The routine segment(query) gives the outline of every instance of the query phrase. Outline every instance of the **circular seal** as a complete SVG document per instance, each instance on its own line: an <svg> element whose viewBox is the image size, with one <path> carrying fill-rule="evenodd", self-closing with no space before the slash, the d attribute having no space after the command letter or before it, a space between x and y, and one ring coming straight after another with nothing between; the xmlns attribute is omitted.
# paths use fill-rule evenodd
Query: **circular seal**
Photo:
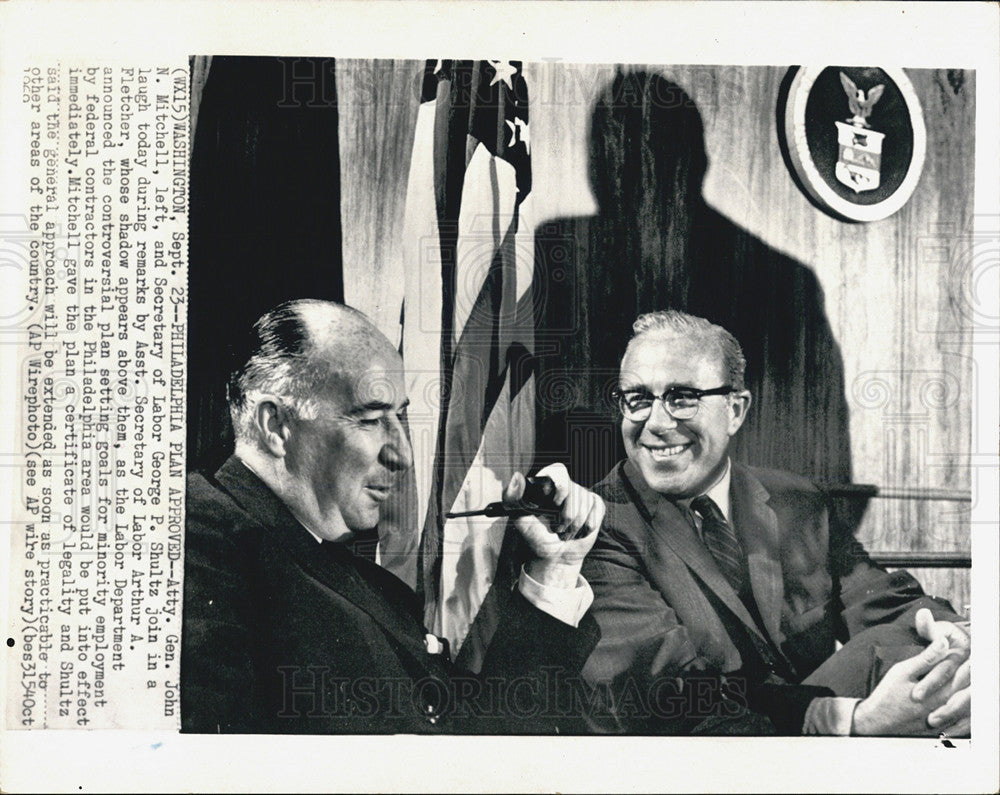
<svg viewBox="0 0 1000 795"><path fill-rule="evenodd" d="M897 211L910 198L922 172L926 149L926 134L921 106L909 78L899 68L819 66L794 68L782 114L779 108L790 163L803 188L822 209L848 220L868 222L883 219Z"/></svg>

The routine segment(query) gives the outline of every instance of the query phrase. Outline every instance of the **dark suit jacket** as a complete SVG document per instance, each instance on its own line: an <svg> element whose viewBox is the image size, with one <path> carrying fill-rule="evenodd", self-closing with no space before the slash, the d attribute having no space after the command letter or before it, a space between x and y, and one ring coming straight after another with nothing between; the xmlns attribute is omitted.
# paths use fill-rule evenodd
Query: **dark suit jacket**
<svg viewBox="0 0 1000 795"><path fill-rule="evenodd" d="M510 601L479 678L457 670L445 656L428 654L418 598L400 579L339 543L318 543L292 516L279 499L237 459L230 458L212 479L193 473L188 479L181 682L182 728L192 732L280 732L307 733L546 732L578 727L544 704L554 671L578 673L597 639L596 624L588 614L577 630L532 607L517 593Z"/></svg>
<svg viewBox="0 0 1000 795"><path fill-rule="evenodd" d="M920 643L912 629L915 610L928 606L939 619L960 620L946 604L925 595L912 575L902 571L889 573L875 564L851 534L831 526L826 496L809 481L790 473L732 465L731 504L732 522L746 549L753 598L750 610L728 584L695 530L678 507L649 489L629 462L620 463L596 488L607 504L607 514L598 540L582 570L595 592L594 612L603 635L585 670L586 679L600 683L638 682L640 691L657 677L734 672L741 676L737 696L772 719L779 732L799 733L807 704L819 694L866 696L870 672L866 665L874 647ZM637 724L641 730L655 729L655 721ZM834 656L836 640L849 644Z"/></svg>

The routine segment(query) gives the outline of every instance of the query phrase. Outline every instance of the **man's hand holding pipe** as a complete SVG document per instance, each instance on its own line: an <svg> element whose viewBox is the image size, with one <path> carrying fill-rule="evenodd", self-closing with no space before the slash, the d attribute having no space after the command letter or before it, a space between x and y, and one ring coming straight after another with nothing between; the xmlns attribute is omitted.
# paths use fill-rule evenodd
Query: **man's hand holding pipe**
<svg viewBox="0 0 1000 795"><path fill-rule="evenodd" d="M542 585L569 588L576 587L583 560L593 546L605 514L605 504L599 496L572 481L564 464L553 464L536 473L551 478L555 486L552 502L560 510L557 516L548 518L531 515L517 517L513 522L534 555L525 568L527 574ZM514 474L503 493L504 504L513 507L517 505L524 493L526 479L519 473Z"/></svg>

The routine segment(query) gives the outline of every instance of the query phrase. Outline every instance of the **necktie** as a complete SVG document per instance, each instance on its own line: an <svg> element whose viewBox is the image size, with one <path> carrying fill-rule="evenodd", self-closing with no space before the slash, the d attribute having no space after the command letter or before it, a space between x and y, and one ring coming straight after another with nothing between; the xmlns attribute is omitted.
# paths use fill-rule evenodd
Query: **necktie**
<svg viewBox="0 0 1000 795"><path fill-rule="evenodd" d="M733 529L726 520L724 515L714 501L705 494L691 501L691 508L702 516L702 538L721 572L737 594L741 592L745 579L745 556L742 546Z"/></svg>

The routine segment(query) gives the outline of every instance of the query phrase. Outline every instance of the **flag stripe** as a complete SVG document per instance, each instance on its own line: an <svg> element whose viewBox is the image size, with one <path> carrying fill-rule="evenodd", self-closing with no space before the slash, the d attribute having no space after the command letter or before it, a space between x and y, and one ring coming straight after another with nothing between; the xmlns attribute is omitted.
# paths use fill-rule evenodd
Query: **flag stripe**
<svg viewBox="0 0 1000 795"><path fill-rule="evenodd" d="M440 298L432 309L437 318L432 333L422 326L426 310L418 310L422 329L414 329L415 288L429 283L424 277L407 280L403 346L408 388L430 386L428 377L413 373L420 361L426 366L429 357L415 350L437 334L438 402L432 411L423 411L422 440L435 439L433 460L426 444L414 444L418 503L425 506L422 547L427 623L459 647L490 587L506 524L488 519L443 521L444 513L454 508L477 508L500 498L502 487L514 469L525 471L533 451L533 388L530 369L533 332L530 285L532 267L518 251L531 236L519 227L519 207L530 189L530 166L527 148L527 90L517 62L435 61L426 66L422 97L426 101L416 135L408 205L423 194L414 186L427 176L415 172L427 155L417 156L417 146L431 152ZM411 403L410 432L417 436L416 407L427 408L431 400ZM407 267L429 268L428 257L407 258ZM433 128L433 142L427 142L425 130ZM408 225L408 236L419 232Z"/></svg>
<svg viewBox="0 0 1000 795"><path fill-rule="evenodd" d="M503 302L510 302L514 269L510 259L513 230L509 230L491 263L488 275L475 301L461 339L455 349L453 384L455 391L463 397L449 415L447 422L451 444L445 449L455 457L449 462L449 484L464 476L464 469L469 466L477 448L480 436L507 378L509 355L526 350L522 342L516 347L509 327L514 317L504 323ZM443 503L449 510L455 490L446 488ZM506 294L497 307L497 298Z"/></svg>
<svg viewBox="0 0 1000 795"><path fill-rule="evenodd" d="M406 199L403 231L404 293L400 347L405 367L406 386L410 404L406 413L414 465L405 475L402 492L413 502L405 516L406 529L419 540L419 517L426 516L432 485L432 464L436 448L440 406L440 326L442 291L438 218L436 207L434 145L438 78L428 71L425 75L424 101L418 111ZM422 569L423 558L418 554L412 583L420 595L428 590L428 579Z"/></svg>

